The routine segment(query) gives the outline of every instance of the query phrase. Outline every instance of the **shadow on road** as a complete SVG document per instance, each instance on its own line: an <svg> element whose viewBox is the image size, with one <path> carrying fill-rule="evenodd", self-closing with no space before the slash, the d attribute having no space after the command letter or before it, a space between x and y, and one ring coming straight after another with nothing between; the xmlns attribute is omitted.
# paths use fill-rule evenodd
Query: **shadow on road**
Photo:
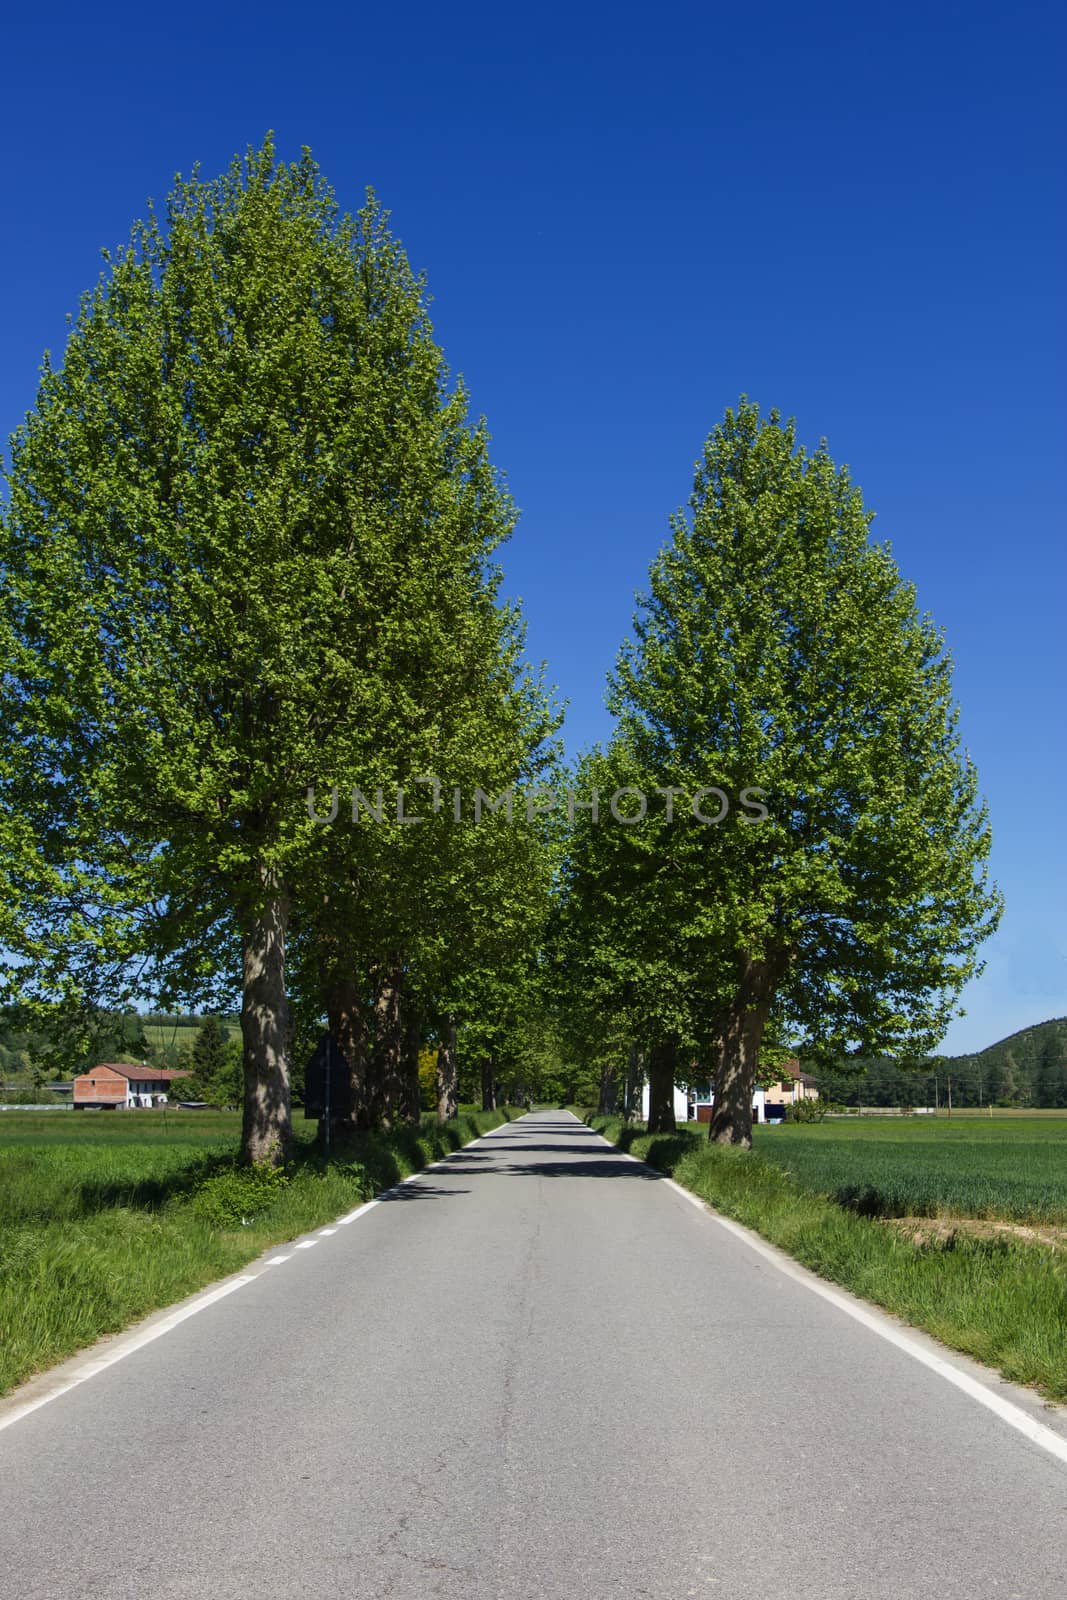
<svg viewBox="0 0 1067 1600"><path fill-rule="evenodd" d="M405 1183L376 1197L380 1203L399 1201L403 1202L431 1198L451 1198L469 1194L470 1190L458 1188L443 1188L420 1180Z"/></svg>
<svg viewBox="0 0 1067 1600"><path fill-rule="evenodd" d="M572 1153L582 1153L593 1154L611 1149L603 1145L589 1143L564 1147L558 1144L542 1143L535 1143L531 1141L516 1141L494 1140L493 1149L494 1155L497 1150L549 1152L556 1153L563 1158L569 1157ZM467 1152L456 1152L454 1156L446 1157L446 1161L467 1159ZM477 1159L484 1160L488 1158L482 1152L472 1153Z"/></svg>
<svg viewBox="0 0 1067 1600"><path fill-rule="evenodd" d="M663 1175L642 1164L619 1155L611 1146L593 1140L585 1124L560 1124L554 1121L526 1120L513 1126L507 1137L493 1136L491 1142L453 1152L435 1165L434 1176L471 1178L500 1176L556 1179L623 1178L655 1182ZM446 1187L420 1178L387 1191L380 1198L387 1201L444 1198L471 1193L471 1189ZM519 1136L526 1133L534 1134L533 1139Z"/></svg>
<svg viewBox="0 0 1067 1600"><path fill-rule="evenodd" d="M498 1174L519 1176L562 1177L584 1177L637 1178L645 1181L656 1180L662 1176L639 1163L609 1156L595 1160L572 1159L565 1155L557 1162L508 1163L494 1166L481 1174L491 1176Z"/></svg>
<svg viewBox="0 0 1067 1600"><path fill-rule="evenodd" d="M561 1178L637 1178L644 1181L655 1180L662 1176L644 1165L607 1153L601 1154L595 1146L580 1147L573 1154L569 1151L558 1151L558 1147L540 1145L527 1147L540 1153L559 1153L559 1160L497 1161L475 1166L474 1162L485 1162L484 1157L459 1153L436 1166L435 1175L453 1175L468 1178L503 1176ZM430 1191L432 1186L416 1180L396 1191L395 1198L405 1198L414 1190ZM467 1193L471 1191L447 1189L436 1191L444 1194ZM583 1148L592 1159L582 1159Z"/></svg>

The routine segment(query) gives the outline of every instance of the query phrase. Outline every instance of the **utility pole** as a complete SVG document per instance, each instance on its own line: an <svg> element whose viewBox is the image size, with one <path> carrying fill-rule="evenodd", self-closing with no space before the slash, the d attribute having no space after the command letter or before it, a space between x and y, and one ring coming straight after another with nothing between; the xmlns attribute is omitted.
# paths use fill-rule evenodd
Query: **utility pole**
<svg viewBox="0 0 1067 1600"><path fill-rule="evenodd" d="M327 1031L325 1047L325 1082L324 1105L325 1109L324 1128L324 1144L326 1159L329 1161L331 1132L331 1085L332 1067L330 1050L331 1044L331 1037Z"/></svg>
<svg viewBox="0 0 1067 1600"><path fill-rule="evenodd" d="M951 1118L952 1112L952 1090L951 1073L947 1074L947 1095L948 1117Z"/></svg>

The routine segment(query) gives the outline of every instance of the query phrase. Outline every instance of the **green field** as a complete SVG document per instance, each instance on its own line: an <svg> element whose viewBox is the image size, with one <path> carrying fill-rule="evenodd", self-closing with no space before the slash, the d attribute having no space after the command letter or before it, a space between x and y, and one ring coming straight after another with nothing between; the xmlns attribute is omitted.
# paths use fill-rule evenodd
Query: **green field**
<svg viewBox="0 0 1067 1600"><path fill-rule="evenodd" d="M1067 1222L1067 1118L1017 1117L985 1119L872 1118L754 1129L754 1147L761 1156L788 1171L799 1184L862 1213L877 1216L958 1216L1040 1222Z"/></svg>
<svg viewBox="0 0 1067 1600"><path fill-rule="evenodd" d="M0 1391L97 1339L238 1269L269 1246L324 1223L514 1114L466 1112L443 1128L427 1117L420 1128L362 1138L327 1162L312 1144L316 1124L296 1119L294 1161L277 1174L237 1168L235 1157L241 1120L238 1113L189 1112L0 1112Z"/></svg>
<svg viewBox="0 0 1067 1600"><path fill-rule="evenodd" d="M0 1116L0 1261L12 1229L31 1224L49 1226L127 1206L139 1209L156 1208L193 1187L198 1177L233 1155L241 1119L237 1113L70 1112L64 1114L7 1112Z"/></svg>
<svg viewBox="0 0 1067 1600"><path fill-rule="evenodd" d="M151 1022L143 1024L143 1033L148 1044L157 1049L166 1050L173 1046L191 1048L196 1040L200 1025L199 1019L197 1022L180 1024ZM239 1019L231 1017L221 1019L222 1030L228 1040L240 1039L241 1031Z"/></svg>

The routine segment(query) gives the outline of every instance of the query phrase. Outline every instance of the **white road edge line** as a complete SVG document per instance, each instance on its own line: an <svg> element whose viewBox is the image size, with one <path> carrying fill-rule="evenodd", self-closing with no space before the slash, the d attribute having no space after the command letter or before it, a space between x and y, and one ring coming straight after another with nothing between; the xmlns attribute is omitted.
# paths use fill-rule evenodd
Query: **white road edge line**
<svg viewBox="0 0 1067 1600"><path fill-rule="evenodd" d="M985 1407L1036 1445L1067 1464L1067 1439L1030 1416L1025 1411L925 1347L875 1308L868 1309L798 1264L789 1260L743 1225L721 1215L697 1195L653 1168L649 1168L672 1190L700 1210L707 1218L733 1235L787 1276L836 1307L877 1335L918 1361ZM596 1134L618 1155L643 1166L649 1165L626 1152L621 1152L602 1135Z"/></svg>
<svg viewBox="0 0 1067 1600"><path fill-rule="evenodd" d="M179 1309L153 1322L152 1326L118 1335L114 1344L106 1355L89 1359L68 1379L46 1393L6 1409L0 1396L0 1432L38 1409L69 1392L126 1357L163 1336L192 1316L241 1287L254 1282L261 1272L242 1275L216 1288L205 1291ZM336 1221L337 1225L348 1225L381 1203L377 1196ZM280 1264L292 1258L290 1253L271 1257L263 1263L264 1267ZM446 1157L402 1181L407 1182L442 1164ZM312 1248L318 1240L310 1240L295 1244L296 1249ZM490 1130L489 1134L480 1136L459 1149L466 1149L498 1130ZM510 1119L499 1127L510 1127ZM320 1232L336 1231L328 1227ZM47 1378L47 1372L36 1376Z"/></svg>
<svg viewBox="0 0 1067 1600"><path fill-rule="evenodd" d="M219 1287L198 1296L195 1300L146 1329L136 1331L125 1337L107 1354L87 1362L83 1368L58 1388L0 1414L0 1432L32 1412L65 1394L139 1349L155 1341L201 1310L254 1280L253 1276L243 1275Z"/></svg>

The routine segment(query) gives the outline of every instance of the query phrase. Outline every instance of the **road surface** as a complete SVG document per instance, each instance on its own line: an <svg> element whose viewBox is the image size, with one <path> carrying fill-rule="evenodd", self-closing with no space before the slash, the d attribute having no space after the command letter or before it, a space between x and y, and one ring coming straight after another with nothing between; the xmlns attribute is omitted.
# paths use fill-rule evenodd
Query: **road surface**
<svg viewBox="0 0 1067 1600"><path fill-rule="evenodd" d="M534 1113L493 1133L337 1229L275 1252L246 1281L160 1337L0 1431L0 1594L30 1600L617 1600L627 1598L740 1600L1038 1600L1067 1593L1067 1467L916 1360L784 1273L646 1169L616 1153L566 1113Z"/></svg>

